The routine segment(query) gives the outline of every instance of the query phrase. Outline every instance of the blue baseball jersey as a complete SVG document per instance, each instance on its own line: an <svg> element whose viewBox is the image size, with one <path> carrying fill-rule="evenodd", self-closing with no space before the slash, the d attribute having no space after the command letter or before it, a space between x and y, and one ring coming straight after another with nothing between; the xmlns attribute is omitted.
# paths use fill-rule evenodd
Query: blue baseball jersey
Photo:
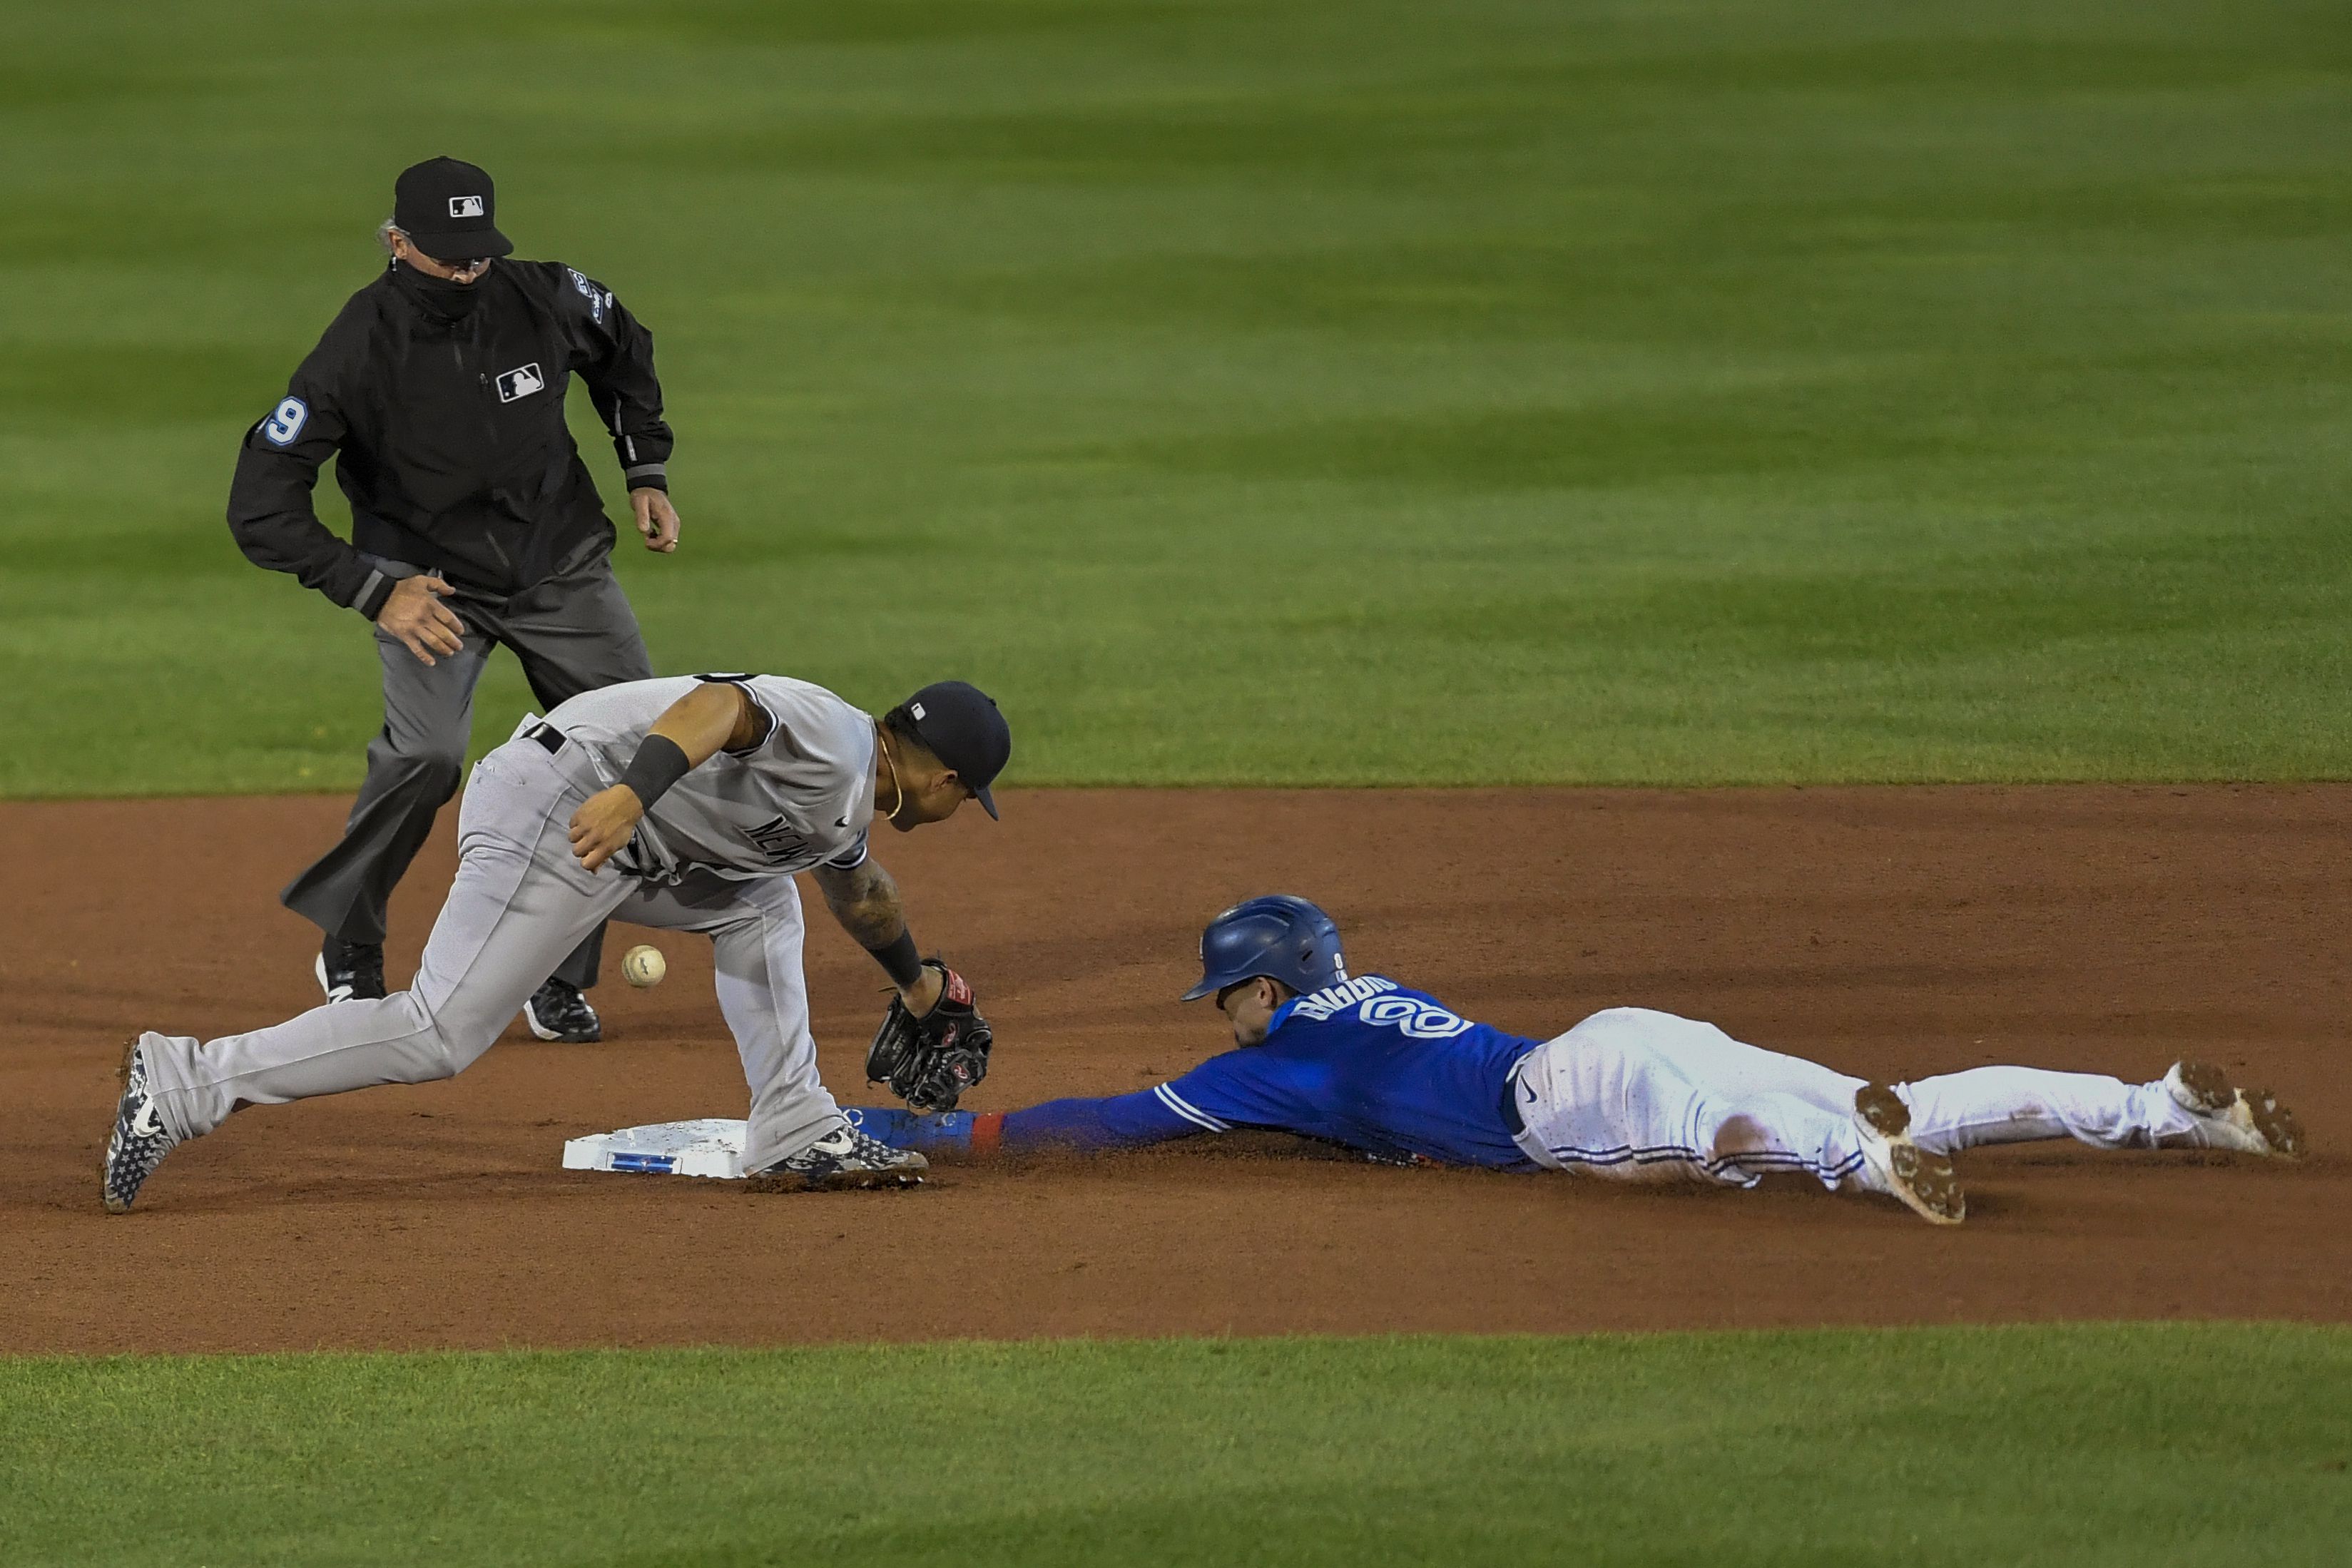
<svg viewBox="0 0 2352 1568"><path fill-rule="evenodd" d="M1279 1131L1324 1140L1389 1158L1417 1156L1451 1164L1530 1169L1506 1108L1511 1068L1538 1043L1460 1016L1429 994L1368 974L1290 1001L1277 1011L1263 1044L1225 1052L1157 1088L1107 1099L1058 1100L997 1117L965 1113L918 1117L905 1111L853 1111L867 1133L900 1146L940 1152L1129 1146L1242 1128Z"/></svg>

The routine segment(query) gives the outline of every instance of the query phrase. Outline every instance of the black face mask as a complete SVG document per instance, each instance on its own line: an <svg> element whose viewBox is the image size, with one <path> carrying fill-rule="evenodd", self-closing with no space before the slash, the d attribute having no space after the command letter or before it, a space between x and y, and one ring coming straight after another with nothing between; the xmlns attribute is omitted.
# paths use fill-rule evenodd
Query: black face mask
<svg viewBox="0 0 2352 1568"><path fill-rule="evenodd" d="M405 263L394 262L394 270L395 285L427 311L446 321L454 322L468 315L478 304L482 278L469 284L432 277Z"/></svg>

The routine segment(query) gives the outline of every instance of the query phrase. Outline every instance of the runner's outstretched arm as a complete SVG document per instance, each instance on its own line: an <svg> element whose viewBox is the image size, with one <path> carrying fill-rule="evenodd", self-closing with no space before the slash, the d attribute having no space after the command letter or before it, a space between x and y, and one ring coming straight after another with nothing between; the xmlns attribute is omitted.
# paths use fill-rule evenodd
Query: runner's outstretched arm
<svg viewBox="0 0 2352 1568"><path fill-rule="evenodd" d="M1170 1103L1162 1089L1099 1099L1064 1099L1010 1112L948 1112L922 1115L901 1109L852 1108L845 1112L869 1137L942 1161L974 1161L1043 1149L1094 1151L1142 1146L1223 1129L1206 1119L1191 1120Z"/></svg>

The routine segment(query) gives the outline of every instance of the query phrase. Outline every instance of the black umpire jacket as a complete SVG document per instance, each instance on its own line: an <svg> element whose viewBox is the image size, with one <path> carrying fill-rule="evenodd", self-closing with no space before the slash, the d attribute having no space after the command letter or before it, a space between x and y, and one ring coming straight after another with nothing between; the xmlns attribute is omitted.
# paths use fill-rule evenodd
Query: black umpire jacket
<svg viewBox="0 0 2352 1568"><path fill-rule="evenodd" d="M665 464L672 450L648 333L600 284L557 262L498 260L476 285L474 308L455 319L436 310L399 263L352 298L292 377L288 395L245 436L230 494L227 521L242 552L257 565L294 574L303 584L373 619L394 584L368 556L437 570L461 595L500 599L609 552L616 535L565 422L565 393L575 371L586 384L631 488L667 488ZM331 455L353 516L352 543L347 544L321 523L312 503L317 471Z"/></svg>

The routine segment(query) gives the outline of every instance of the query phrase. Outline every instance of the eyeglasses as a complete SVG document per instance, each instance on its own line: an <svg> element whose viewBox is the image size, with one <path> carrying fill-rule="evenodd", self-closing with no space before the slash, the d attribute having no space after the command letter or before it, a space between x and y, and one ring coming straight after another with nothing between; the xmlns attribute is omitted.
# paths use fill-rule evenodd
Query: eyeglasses
<svg viewBox="0 0 2352 1568"><path fill-rule="evenodd" d="M393 233L395 239L406 245L415 255L459 275L484 272L495 258L488 257L453 260L431 256L416 246L413 238L394 229Z"/></svg>

